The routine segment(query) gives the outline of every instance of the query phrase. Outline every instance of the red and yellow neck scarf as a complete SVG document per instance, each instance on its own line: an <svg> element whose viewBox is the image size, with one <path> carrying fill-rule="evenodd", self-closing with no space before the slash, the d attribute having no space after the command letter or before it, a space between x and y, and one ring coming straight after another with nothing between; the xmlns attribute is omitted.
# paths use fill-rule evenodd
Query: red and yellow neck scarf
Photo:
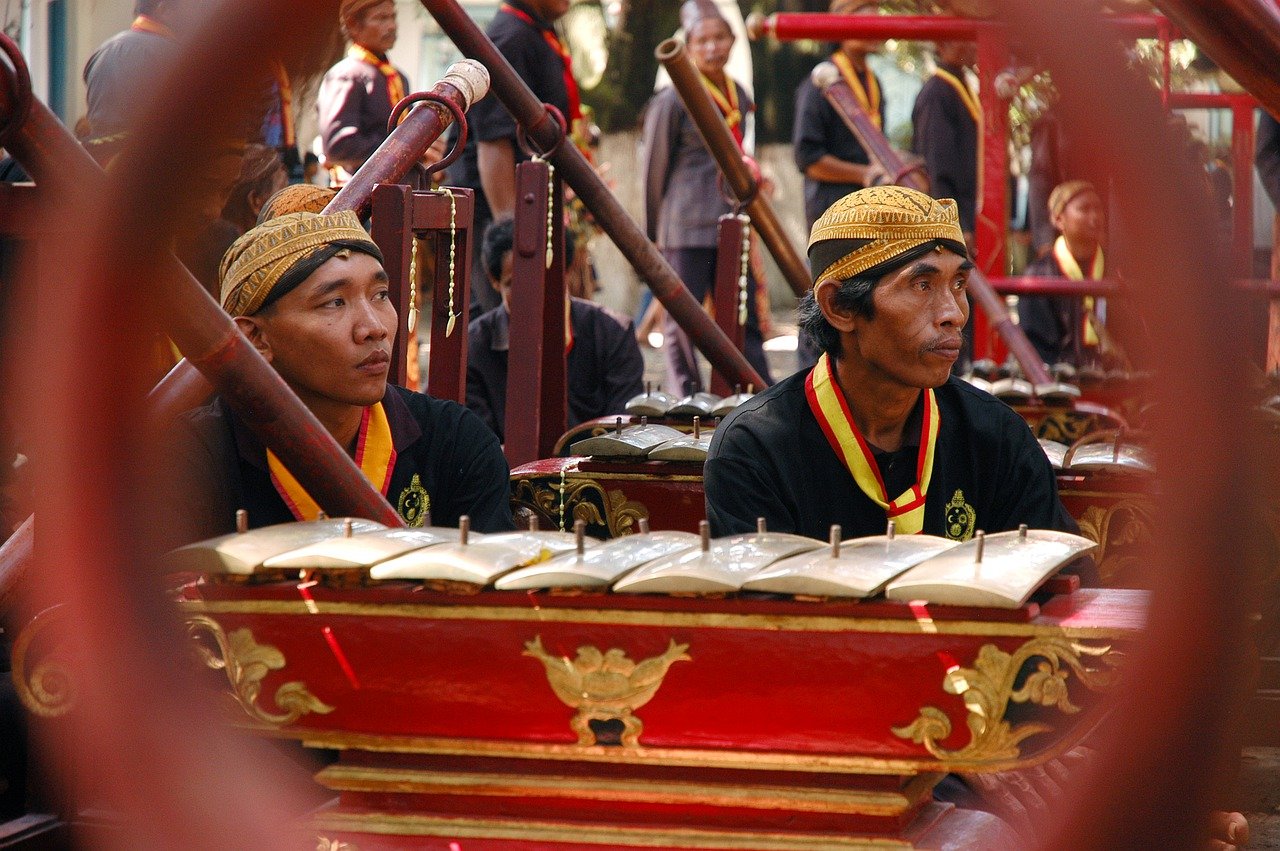
<svg viewBox="0 0 1280 851"><path fill-rule="evenodd" d="M366 477L383 495L387 494L396 457L391 431L383 405L379 403L365 409L359 429L354 460ZM316 520L321 510L315 501L297 481L272 451L267 449L267 459L272 483L296 519L300 521Z"/></svg>
<svg viewBox="0 0 1280 851"><path fill-rule="evenodd" d="M722 90L705 75L700 75L704 85L723 117L741 151L744 145L744 133L742 123L743 116L740 108L736 85L732 79L726 76L726 90Z"/></svg>
<svg viewBox="0 0 1280 851"><path fill-rule="evenodd" d="M348 57L363 62L376 68L386 79L387 88L390 102L393 106L405 97L403 81L398 71L391 63L358 44L353 44L348 50Z"/></svg>
<svg viewBox="0 0 1280 851"><path fill-rule="evenodd" d="M895 521L897 531L908 534L920 533L923 527L926 498L934 463L936 442L940 426L940 418L933 389L924 390L924 405L917 468L917 483L890 501L880 471L869 446L854 422L843 394L838 385L829 356L824 353L806 379L806 395L810 408L837 457L842 461L862 492L876 504L885 510L888 518Z"/></svg>
<svg viewBox="0 0 1280 851"><path fill-rule="evenodd" d="M882 127L880 110L881 100L881 95L875 75L867 72L867 86L864 87L860 76L857 72L848 56L841 51L837 51L832 57L833 62L841 72L842 77L853 93L873 123L878 129Z"/></svg>
<svg viewBox="0 0 1280 851"><path fill-rule="evenodd" d="M571 132L575 129L575 124L581 121L582 113L579 89L572 71L572 61L570 52L557 36L554 31L542 25L526 12L507 3L502 3L499 11L504 12L539 30L543 39L561 59L563 79L567 94L569 113L566 117Z"/></svg>
<svg viewBox="0 0 1280 851"><path fill-rule="evenodd" d="M171 40L175 38L174 32L167 26L146 15L138 15L133 21L131 25L131 30L138 32L144 32L154 34Z"/></svg>
<svg viewBox="0 0 1280 851"><path fill-rule="evenodd" d="M1053 248L1054 257L1063 273L1068 279L1080 281L1086 279L1083 271L1067 245L1065 237L1059 236L1055 241ZM1086 295L1083 299L1084 312L1082 334L1083 343L1088 346L1096 346L1100 343L1093 319L1095 306L1094 298ZM1100 245L1095 251L1088 276L1088 280L1101 280L1104 274L1105 266L1103 250Z"/></svg>

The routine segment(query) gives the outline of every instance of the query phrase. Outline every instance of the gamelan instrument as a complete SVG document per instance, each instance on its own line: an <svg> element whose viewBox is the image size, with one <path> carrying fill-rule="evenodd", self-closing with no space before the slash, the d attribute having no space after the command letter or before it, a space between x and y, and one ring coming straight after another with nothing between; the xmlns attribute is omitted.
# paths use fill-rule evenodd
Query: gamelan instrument
<svg viewBox="0 0 1280 851"><path fill-rule="evenodd" d="M1030 766L1072 747L1099 719L1096 698L1121 675L1120 655L1143 627L1145 593L1086 589L1053 573L1093 542L1030 529L963 543L912 535L821 541L766 531L720 539L648 528L589 547L578 520L568 552L535 554L460 530L426 530L419 547L388 560L373 546L359 585L331 579L350 576L353 540L408 543L403 530L359 531L326 521L299 525L296 538L313 541L285 559L300 575L260 566L247 577L215 569L181 590L181 609L201 657L235 699L229 711L245 726L340 753L315 779L339 797L311 819L324 839L373 848L444 848L451 841L515 838L554 847L584 841L616 847L854 848L888 841L908 847L942 847L957 836L999 842L1001 824L933 800L932 788L947 771L998 771ZM937 602L972 584L975 546L982 546L981 574L993 587L1018 576L1030 599ZM208 552L234 552L233 541L263 536L255 530L229 537ZM467 588L427 578L445 576L448 568Z"/></svg>

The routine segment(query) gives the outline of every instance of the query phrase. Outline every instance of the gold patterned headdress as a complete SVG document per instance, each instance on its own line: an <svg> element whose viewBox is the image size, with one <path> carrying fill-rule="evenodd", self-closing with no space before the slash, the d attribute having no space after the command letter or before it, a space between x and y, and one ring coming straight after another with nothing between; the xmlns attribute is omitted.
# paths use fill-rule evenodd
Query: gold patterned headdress
<svg viewBox="0 0 1280 851"><path fill-rule="evenodd" d="M1047 205L1051 218L1056 217L1061 214L1072 200L1086 192L1096 192L1095 186L1091 182L1084 180L1070 180L1060 184L1054 188L1050 194Z"/></svg>
<svg viewBox="0 0 1280 851"><path fill-rule="evenodd" d="M861 189L836 201L814 224L809 242L809 254L815 282L830 278L844 280L857 276L919 246L937 240L944 240L964 246L964 235L959 223L956 202L950 199L934 199L923 193L908 188L893 186L880 186Z"/></svg>
<svg viewBox="0 0 1280 851"><path fill-rule="evenodd" d="M262 308L281 284L296 286L307 276L297 277L300 272L311 273L323 262L344 248L369 254L381 262L382 256L354 212L345 211L337 214L290 213L273 219L248 231L234 242L223 257L219 271L223 307L232 316L252 315Z"/></svg>
<svg viewBox="0 0 1280 851"><path fill-rule="evenodd" d="M259 214L257 223L262 224L270 220L286 214L300 212L321 213L338 192L334 189L305 183L287 185L272 195L263 206Z"/></svg>
<svg viewBox="0 0 1280 851"><path fill-rule="evenodd" d="M356 20L368 9L386 1L384 0L343 0L340 6L339 13L339 22L344 23Z"/></svg>

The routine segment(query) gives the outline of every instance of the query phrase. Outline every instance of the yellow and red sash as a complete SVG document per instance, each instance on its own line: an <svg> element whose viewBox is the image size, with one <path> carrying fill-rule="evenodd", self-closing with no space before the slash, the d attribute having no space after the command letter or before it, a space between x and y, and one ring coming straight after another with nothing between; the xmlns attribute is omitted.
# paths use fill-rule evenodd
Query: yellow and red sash
<svg viewBox="0 0 1280 851"><path fill-rule="evenodd" d="M293 92L290 78L288 73L281 62L275 61L273 65L273 72L277 85L281 115L282 145L292 148L296 145L296 134L292 110ZM393 107L396 101L392 100Z"/></svg>
<svg viewBox="0 0 1280 851"><path fill-rule="evenodd" d="M841 460L863 493L887 512L887 517L895 521L897 531L908 534L920 533L923 527L926 498L934 463L936 442L940 426L940 418L933 389L924 389L924 405L916 477L918 482L890 502L880 471L871 450L854 422L843 394L838 385L829 356L824 353L806 379L806 395L810 408L837 457Z"/></svg>
<svg viewBox="0 0 1280 851"><path fill-rule="evenodd" d="M742 126L742 113L740 109L736 83L726 75L727 91L723 91L705 75L700 75L704 85L723 117L737 143L739 150L743 150L744 142L744 134Z"/></svg>
<svg viewBox="0 0 1280 851"><path fill-rule="evenodd" d="M976 207L979 212L982 208L983 194L984 127L984 116L980 101L962 80L939 66L935 71L935 75L951 86L955 90L975 124L977 141L976 154Z"/></svg>
<svg viewBox="0 0 1280 851"><path fill-rule="evenodd" d="M572 61L570 52L553 31L540 25L527 12L504 2L498 10L513 16L538 30L544 40L560 58L563 66L563 77L567 95L569 113L566 117L571 132L575 129L575 124L581 121L582 113L579 89L572 71Z"/></svg>
<svg viewBox="0 0 1280 851"><path fill-rule="evenodd" d="M175 38L174 32L167 26L146 15L138 15L133 21L131 25L131 30L138 32L144 32L154 34L171 40Z"/></svg>
<svg viewBox="0 0 1280 851"><path fill-rule="evenodd" d="M364 410L357 439L355 461L366 477L383 495L387 494L396 458L391 429L383 406L380 402ZM267 459L272 483L296 519L302 521L316 520L320 512L319 506L294 477L272 451L267 449Z"/></svg>
<svg viewBox="0 0 1280 851"><path fill-rule="evenodd" d="M1059 236L1055 241L1053 248L1054 257L1063 273L1070 280L1085 280L1085 274L1072 254L1063 236ZM1093 296L1085 296L1083 300L1084 312L1082 333L1084 344L1090 346L1098 346L1099 340L1093 319L1095 305ZM1104 277L1105 264L1103 251L1100 245L1095 252L1088 277L1089 280L1100 280Z"/></svg>
<svg viewBox="0 0 1280 851"><path fill-rule="evenodd" d="M840 71L843 78L871 120L878 129L882 127L880 108L881 102L881 95L875 74L868 72L867 76L868 84L865 88L860 77L848 56L841 51L837 51L832 57L832 61Z"/></svg>
<svg viewBox="0 0 1280 851"><path fill-rule="evenodd" d="M386 78L387 89L392 107L405 97L403 81L398 71L391 63L358 44L352 44L348 50L348 57L373 66Z"/></svg>

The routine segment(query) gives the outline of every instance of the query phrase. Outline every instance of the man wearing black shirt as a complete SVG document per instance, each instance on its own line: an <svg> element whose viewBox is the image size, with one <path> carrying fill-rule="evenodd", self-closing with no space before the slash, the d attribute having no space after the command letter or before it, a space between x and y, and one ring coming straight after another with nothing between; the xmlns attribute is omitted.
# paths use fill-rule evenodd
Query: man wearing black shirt
<svg viewBox="0 0 1280 851"><path fill-rule="evenodd" d="M714 535L750 532L762 516L771 530L826 538L832 524L840 524L846 537L881 534L891 519L900 533L922 532L966 541L979 529L992 532L1029 527L1076 530L1061 504L1050 464L1024 421L1003 403L949 375L969 312L965 291L970 268L954 202L898 187L875 187L857 191L833 205L813 226L809 254L816 284L801 306L801 322L825 352L809 373L797 373L743 404L716 430L705 471L707 514Z"/></svg>
<svg viewBox="0 0 1280 851"><path fill-rule="evenodd" d="M538 99L557 108L570 126L581 118L578 91L571 72L567 51L552 27L569 9L569 0L508 0L502 4L485 32ZM496 218L513 215L515 204L515 164L530 157L518 146L516 121L496 97L483 98L468 113L469 134L466 147L456 165L449 169L453 184L475 190L474 234L482 240L485 228ZM474 252L472 272L472 318L499 305L500 298L486 279L479 252ZM457 129L451 129L451 139L456 139Z"/></svg>
<svg viewBox="0 0 1280 851"><path fill-rule="evenodd" d="M614 316L603 307L585 299L567 298L569 332L566 339L567 423L570 427L597 417L625 412L626 402L643 391L643 361L630 319ZM506 423L512 266L515 227L512 218L501 218L490 225L483 240L482 257L490 281L501 294L502 304L470 322L467 368L467 407L480 417L502 441ZM566 231L566 267L572 263L574 251L573 236Z"/></svg>
<svg viewBox="0 0 1280 851"><path fill-rule="evenodd" d="M936 45L937 68L918 93L912 112L913 135L912 150L924 160L930 184L930 194L935 198L951 198L956 202L961 227L971 245L975 228L979 188L979 148L982 131L982 114L980 104L965 82L964 70L976 62L976 47L972 41L940 42Z"/></svg>
<svg viewBox="0 0 1280 851"><path fill-rule="evenodd" d="M477 417L455 402L435 399L386 384L397 320L380 254L352 212L334 215L295 213L280 216L247 232L229 249L221 270L223 306L246 336L396 509L408 526L456 525L461 514L470 515L474 530L487 532L513 529L508 500L508 468L496 439ZM181 505L182 517L175 520L187 541L232 531L235 509L247 509L250 527L315 518L320 508L279 461L218 398L212 405L190 412L181 423L177 463L195 501Z"/></svg>

